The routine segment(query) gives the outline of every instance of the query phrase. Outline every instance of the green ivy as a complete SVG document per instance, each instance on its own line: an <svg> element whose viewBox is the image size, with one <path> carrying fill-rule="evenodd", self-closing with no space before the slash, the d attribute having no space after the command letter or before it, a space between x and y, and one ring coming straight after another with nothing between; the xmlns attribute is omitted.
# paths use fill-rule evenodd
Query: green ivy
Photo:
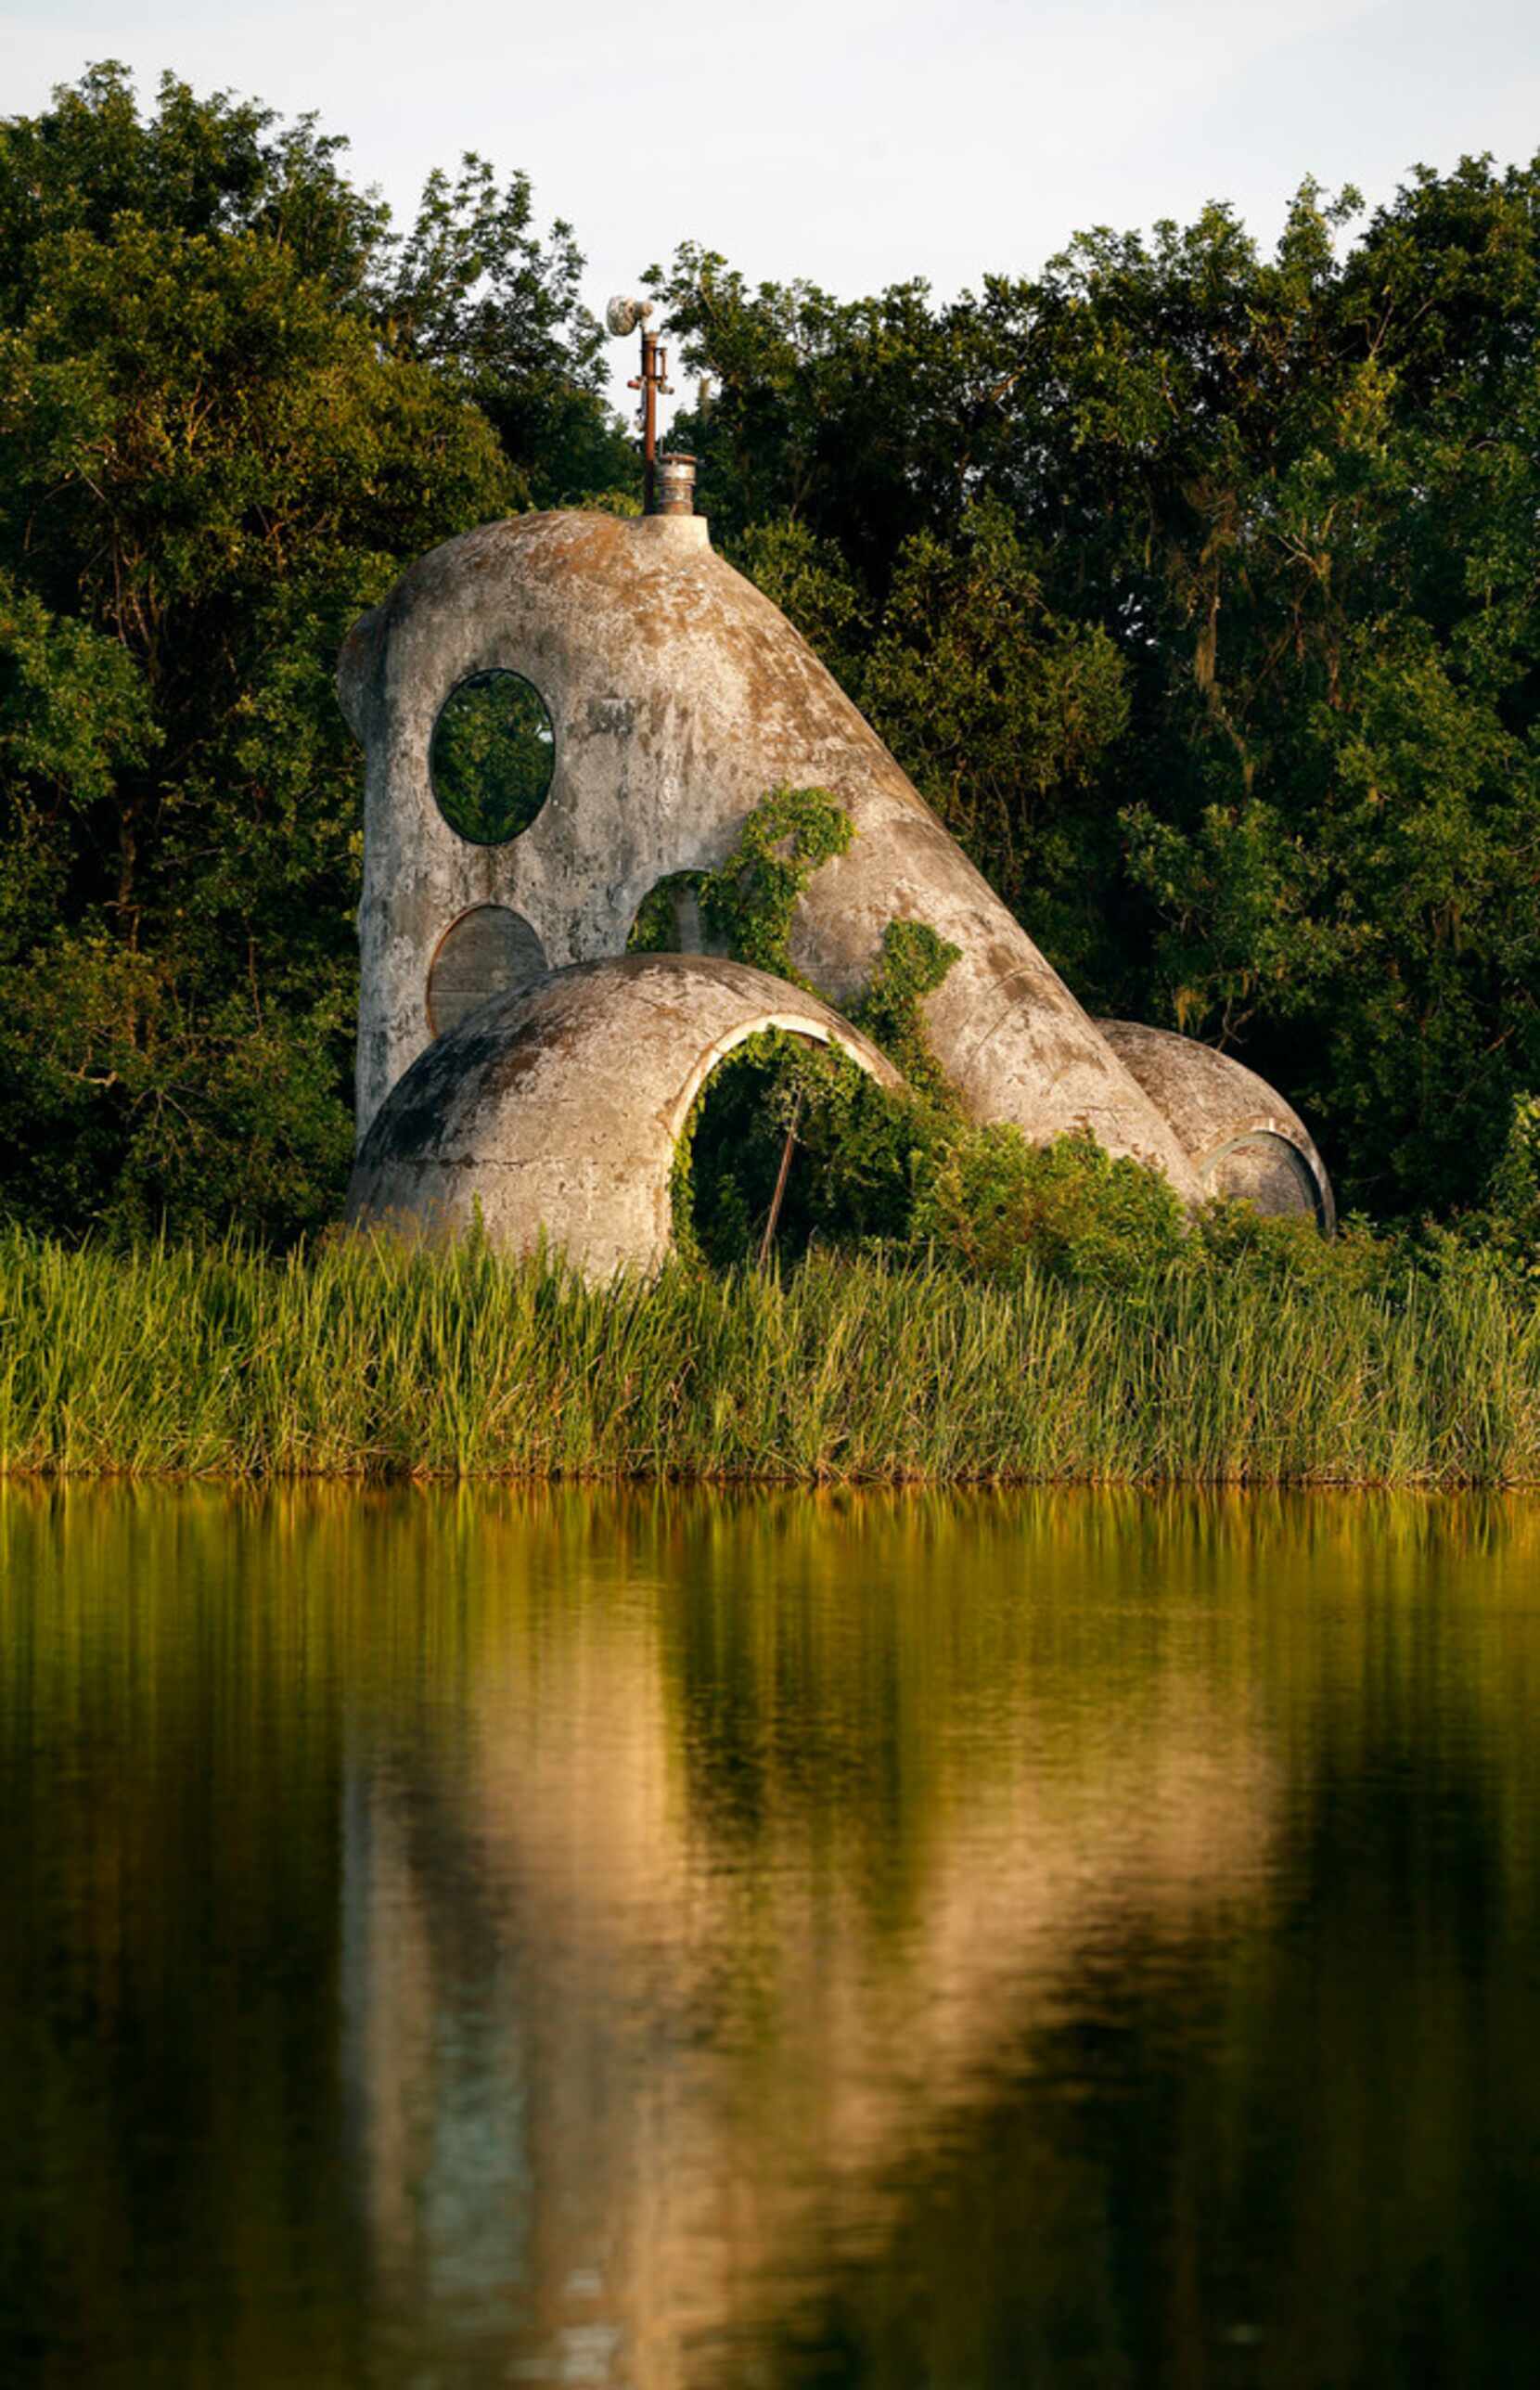
<svg viewBox="0 0 1540 2390"><path fill-rule="evenodd" d="M791 963L790 934L794 908L818 867L849 849L855 832L849 816L827 790L781 787L763 798L747 818L735 849L718 869L701 876L699 893L702 921L712 940L738 958L817 994Z"/></svg>
<svg viewBox="0 0 1540 2390"><path fill-rule="evenodd" d="M956 1098L926 1038L920 1009L924 998L940 988L962 950L921 920L893 919L885 927L879 957L866 994L853 1015L854 1022L898 1067L912 1089L951 1111L956 1110Z"/></svg>
<svg viewBox="0 0 1540 2390"><path fill-rule="evenodd" d="M841 1051L771 1031L744 1042L702 1087L678 1144L672 1183L675 1243L683 1254L721 1266L747 1256L769 1203L786 1138L794 1130L802 1163L792 1176L778 1233L782 1245L901 1239L908 1232L918 1157L936 1143L956 1105L923 1034L919 1006L942 983L961 951L923 922L890 921L869 984L852 1019L904 1073L904 1090L885 1089ZM731 854L714 872L672 874L644 899L627 945L633 953L677 950L677 896L693 892L711 945L829 1001L791 962L790 939L794 909L818 867L852 845L854 825L828 790L781 786L752 810Z"/></svg>

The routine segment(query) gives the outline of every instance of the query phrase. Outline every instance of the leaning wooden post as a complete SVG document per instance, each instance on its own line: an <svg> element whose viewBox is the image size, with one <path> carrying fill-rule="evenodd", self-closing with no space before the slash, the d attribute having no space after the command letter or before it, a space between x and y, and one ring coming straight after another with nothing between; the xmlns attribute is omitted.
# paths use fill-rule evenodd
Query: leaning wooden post
<svg viewBox="0 0 1540 2390"><path fill-rule="evenodd" d="M796 1138L796 1131L801 1101L800 1096L795 1101L785 1140L776 1181L759 1253L759 1266L763 1269L767 1264L778 1222Z"/></svg>

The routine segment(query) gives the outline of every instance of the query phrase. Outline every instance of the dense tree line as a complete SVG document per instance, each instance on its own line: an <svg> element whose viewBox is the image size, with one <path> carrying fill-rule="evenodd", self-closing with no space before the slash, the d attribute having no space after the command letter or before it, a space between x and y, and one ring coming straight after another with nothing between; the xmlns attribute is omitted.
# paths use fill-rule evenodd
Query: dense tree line
<svg viewBox="0 0 1540 2390"><path fill-rule="evenodd" d="M1347 1200L1385 1215L1454 1212L1480 1201L1524 1095L1540 1086L1540 166L1418 173L1376 213L1305 185L1270 257L1221 206L1147 238L1092 232L1042 272L939 305L918 282L845 303L804 284L751 288L720 257L688 247L652 279L701 393L674 437L697 452L714 537L802 626L959 837L1088 1003L1220 1041L1284 1086L1309 1113ZM342 632L415 553L475 521L530 504L635 505L634 454L605 402L599 332L577 298L581 259L566 225L537 233L529 185L473 161L431 182L405 236L346 178L335 139L166 80L151 113L110 67L0 130L0 1206L54 1227L243 1224L279 1237L333 1214L347 1163L360 776L329 684Z"/></svg>
<svg viewBox="0 0 1540 2390"><path fill-rule="evenodd" d="M538 238L524 178L500 186L481 161L430 182L416 225L398 239L379 204L343 177L336 140L167 79L148 119L120 70L104 68L58 96L49 113L0 127L0 1204L46 1226L240 1224L279 1237L335 1214L349 1157L360 761L339 714L331 679L341 637L414 555L478 520L594 494L635 469L601 392L600 333L576 299L581 259L565 225Z"/></svg>

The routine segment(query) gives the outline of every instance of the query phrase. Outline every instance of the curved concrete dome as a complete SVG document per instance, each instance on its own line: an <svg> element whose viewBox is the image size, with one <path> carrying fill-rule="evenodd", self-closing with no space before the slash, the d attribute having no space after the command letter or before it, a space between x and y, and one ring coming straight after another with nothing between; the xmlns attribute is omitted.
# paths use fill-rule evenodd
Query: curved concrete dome
<svg viewBox="0 0 1540 2390"><path fill-rule="evenodd" d="M345 713L367 752L358 1097L360 1132L431 1037L426 992L431 959L448 926L479 906L500 906L520 916L553 966L620 955L642 898L666 875L721 863L756 803L776 784L828 788L849 812L857 833L848 853L816 871L793 923L793 957L811 981L848 1006L867 982L891 918L921 919L961 949L961 958L924 1007L930 1048L972 1117L1014 1122L1038 1142L1079 1127L1110 1149L1163 1167L1185 1197L1200 1191L1179 1138L1030 939L953 841L800 635L764 597L711 550L701 519L551 512L483 526L430 552L349 636L339 677ZM446 698L468 678L502 670L522 675L542 697L554 731L555 757L546 800L528 829L499 846L459 838L435 804L429 766L433 727Z"/></svg>
<svg viewBox="0 0 1540 2390"><path fill-rule="evenodd" d="M1102 1020L1097 1024L1108 1042L1170 1122L1193 1165L1205 1195L1243 1198L1265 1214L1313 1217L1328 1235L1335 1226L1334 1200L1326 1166L1298 1114L1264 1080L1232 1058L1174 1033L1124 1022Z"/></svg>
<svg viewBox="0 0 1540 2390"><path fill-rule="evenodd" d="M529 1250L543 1233L592 1276L605 1279L622 1266L648 1271L662 1262L672 1238L670 1181L676 1143L696 1096L714 1066L747 1037L771 1027L839 1047L885 1086L901 1084L887 1058L829 1009L787 983L736 962L702 957L640 956L568 969L487 1004L420 1056L382 1105L360 1150L349 1189L348 1218L353 1225L388 1224L431 1236L451 1236L470 1227L478 1200L487 1235L507 1251Z"/></svg>

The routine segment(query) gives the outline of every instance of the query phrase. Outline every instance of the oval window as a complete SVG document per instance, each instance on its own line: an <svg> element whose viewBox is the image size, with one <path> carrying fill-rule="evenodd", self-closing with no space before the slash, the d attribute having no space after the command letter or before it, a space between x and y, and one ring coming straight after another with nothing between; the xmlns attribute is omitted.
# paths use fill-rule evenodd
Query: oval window
<svg viewBox="0 0 1540 2390"><path fill-rule="evenodd" d="M504 844L528 829L538 815L549 790L555 764L555 736L549 713L538 691L522 675L504 669L478 673L459 684L443 702L434 726L430 752L430 779L439 809L455 832L473 843Z"/></svg>

